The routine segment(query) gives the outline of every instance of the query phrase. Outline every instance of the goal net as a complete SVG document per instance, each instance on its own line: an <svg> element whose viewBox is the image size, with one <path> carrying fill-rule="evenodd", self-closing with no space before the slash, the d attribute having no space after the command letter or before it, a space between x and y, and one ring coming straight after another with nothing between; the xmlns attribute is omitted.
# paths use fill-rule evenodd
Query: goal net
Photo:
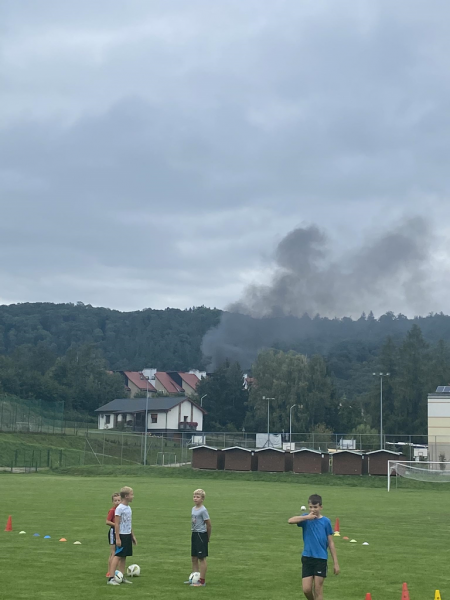
<svg viewBox="0 0 450 600"><path fill-rule="evenodd" d="M393 477L397 478L402 477L408 479L413 479L419 481L439 483L450 483L450 462L407 461L388 461L388 491L390 491Z"/></svg>

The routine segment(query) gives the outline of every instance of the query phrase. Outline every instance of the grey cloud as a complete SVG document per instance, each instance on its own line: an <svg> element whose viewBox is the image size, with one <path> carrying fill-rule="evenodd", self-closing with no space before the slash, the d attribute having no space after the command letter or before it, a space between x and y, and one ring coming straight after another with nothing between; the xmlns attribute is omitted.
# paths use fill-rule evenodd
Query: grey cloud
<svg viewBox="0 0 450 600"><path fill-rule="evenodd" d="M329 251L351 252L351 238L365 248L362 237L373 228L389 228L406 212L431 215L433 233L442 233L449 215L447 165L450 157L448 105L449 83L444 75L450 43L443 24L450 15L448 4L437 1L432 13L421 3L358 2L320 3L237 1L126 2L81 0L74 5L44 0L37 3L6 2L0 41L0 67L4 83L0 108L0 257L0 296L22 300L82 300L122 308L166 305L163 297L186 306L205 303L226 306L267 266L272 247L298 223L313 223L330 232ZM110 280L117 272L128 282L120 292L111 292ZM308 256L329 270L330 255ZM350 270L364 280L367 274L363 266L353 265ZM427 310L435 296L418 301L419 310ZM354 298L341 296L349 312L354 311ZM141 274L149 282L142 296ZM401 295L392 292L394 305L401 303ZM289 262L288 240L282 258ZM376 265L375 249L368 258ZM317 250L327 250L318 239ZM323 303L330 291L322 289ZM173 290L181 280L184 289Z"/></svg>

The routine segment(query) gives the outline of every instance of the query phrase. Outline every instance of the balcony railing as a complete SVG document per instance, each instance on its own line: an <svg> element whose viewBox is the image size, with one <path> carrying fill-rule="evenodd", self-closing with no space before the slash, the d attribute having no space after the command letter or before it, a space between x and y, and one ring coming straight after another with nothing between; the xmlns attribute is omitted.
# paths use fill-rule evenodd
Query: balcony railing
<svg viewBox="0 0 450 600"><path fill-rule="evenodd" d="M198 423L196 422L190 422L182 421L184 422L179 422L179 429L181 430L194 431L197 429L198 425Z"/></svg>

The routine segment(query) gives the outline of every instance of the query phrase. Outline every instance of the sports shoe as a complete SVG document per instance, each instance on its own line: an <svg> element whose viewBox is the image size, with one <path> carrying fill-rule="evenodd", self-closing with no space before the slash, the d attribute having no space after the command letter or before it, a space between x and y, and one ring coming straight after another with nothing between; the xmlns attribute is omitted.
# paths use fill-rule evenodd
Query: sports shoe
<svg viewBox="0 0 450 600"><path fill-rule="evenodd" d="M206 582L204 583L196 582L198 583L191 583L190 586L197 587L202 587L206 586Z"/></svg>
<svg viewBox="0 0 450 600"><path fill-rule="evenodd" d="M122 583L128 584L132 584L133 582L131 580L124 578L123 577Z"/></svg>
<svg viewBox="0 0 450 600"><path fill-rule="evenodd" d="M109 579L107 582L107 584L114 585L121 585L118 582L113 579Z"/></svg>

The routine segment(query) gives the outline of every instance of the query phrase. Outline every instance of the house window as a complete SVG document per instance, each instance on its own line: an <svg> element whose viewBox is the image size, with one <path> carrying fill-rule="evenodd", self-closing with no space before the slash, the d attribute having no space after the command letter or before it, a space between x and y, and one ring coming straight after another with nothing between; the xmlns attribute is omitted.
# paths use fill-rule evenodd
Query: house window
<svg viewBox="0 0 450 600"><path fill-rule="evenodd" d="M155 414L151 414L151 421L153 424L157 423L158 414L156 412Z"/></svg>
<svg viewBox="0 0 450 600"><path fill-rule="evenodd" d="M108 425L110 424L110 415L105 415L105 424Z"/></svg>
<svg viewBox="0 0 450 600"><path fill-rule="evenodd" d="M188 418L188 416L184 416L184 422L187 422Z"/></svg>

